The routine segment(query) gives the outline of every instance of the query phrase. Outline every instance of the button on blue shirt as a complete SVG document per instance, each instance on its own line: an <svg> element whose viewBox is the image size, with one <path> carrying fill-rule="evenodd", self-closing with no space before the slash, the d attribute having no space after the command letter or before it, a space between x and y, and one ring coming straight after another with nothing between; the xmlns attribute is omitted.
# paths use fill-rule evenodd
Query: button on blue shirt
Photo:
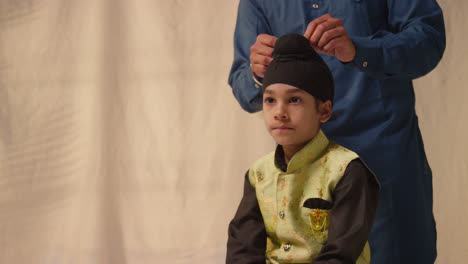
<svg viewBox="0 0 468 264"><path fill-rule="evenodd" d="M432 174L426 158L414 106L415 102L412 80L426 74L434 68L440 60L445 48L445 33L442 12L436 1L431 0L240 0L234 39L235 54L229 80L234 96L245 111L254 112L261 110L262 90L255 87L249 65L250 47L261 33L278 36L293 32L303 34L311 21L327 13L342 20L346 29L356 48L355 60L346 64L331 56L321 55L332 71L335 83L334 113L330 121L323 125L323 129L327 136L338 143L357 152L376 174L382 185L379 207L370 239L373 263L433 263L436 256L436 240L435 225L432 210Z"/></svg>

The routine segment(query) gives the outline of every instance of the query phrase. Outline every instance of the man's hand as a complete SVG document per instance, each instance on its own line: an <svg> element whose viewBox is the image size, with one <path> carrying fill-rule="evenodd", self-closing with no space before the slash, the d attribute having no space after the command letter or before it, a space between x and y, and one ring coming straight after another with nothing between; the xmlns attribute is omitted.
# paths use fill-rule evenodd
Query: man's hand
<svg viewBox="0 0 468 264"><path fill-rule="evenodd" d="M344 27L343 22L339 19L335 18L328 14L325 14L309 23L309 24L304 35L310 41L311 45L317 52L337 57L341 62L350 62L354 59L356 52L355 46L349 37Z"/></svg>
<svg viewBox="0 0 468 264"><path fill-rule="evenodd" d="M277 37L265 34L259 34L256 41L250 48L251 53L250 57L251 69L254 74L259 77L263 78L267 67L273 59L272 55Z"/></svg>

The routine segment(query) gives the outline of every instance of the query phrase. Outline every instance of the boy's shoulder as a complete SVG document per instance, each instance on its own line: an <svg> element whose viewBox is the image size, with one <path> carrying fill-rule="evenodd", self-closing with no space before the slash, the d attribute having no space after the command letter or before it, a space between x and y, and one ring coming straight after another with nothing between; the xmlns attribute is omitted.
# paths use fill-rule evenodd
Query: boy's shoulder
<svg viewBox="0 0 468 264"><path fill-rule="evenodd" d="M334 144L331 148L335 150L331 152L331 156L336 160L343 162L343 164L340 169L345 169L352 165L352 170L356 172L356 171L360 171L367 175L371 175L371 179L375 180L380 189L380 184L375 174L368 166L365 162L358 154L351 150L334 142L330 142ZM345 164L347 166L342 166Z"/></svg>
<svg viewBox="0 0 468 264"><path fill-rule="evenodd" d="M254 186L258 179L262 180L267 172L269 170L275 167L274 159L275 155L275 151L272 151L253 162L249 168L249 180L252 186Z"/></svg>
<svg viewBox="0 0 468 264"><path fill-rule="evenodd" d="M329 158L327 159L332 159L338 161L350 161L357 158L360 158L358 154L355 152L333 141L330 141L328 146L327 149L323 155L323 156Z"/></svg>

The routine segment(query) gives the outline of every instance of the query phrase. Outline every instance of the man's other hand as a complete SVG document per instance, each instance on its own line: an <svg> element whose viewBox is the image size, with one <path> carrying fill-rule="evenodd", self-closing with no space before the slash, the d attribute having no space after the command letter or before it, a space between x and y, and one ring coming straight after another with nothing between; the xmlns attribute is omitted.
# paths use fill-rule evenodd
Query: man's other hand
<svg viewBox="0 0 468 264"><path fill-rule="evenodd" d="M251 69L254 74L259 77L264 78L264 74L267 67L273 59L272 55L277 37L266 34L261 34L257 36L256 41L250 48L251 53L250 58Z"/></svg>
<svg viewBox="0 0 468 264"><path fill-rule="evenodd" d="M343 25L343 21L328 14L323 15L310 22L304 35L310 41L311 45L317 52L337 57L340 61L345 62L353 61L356 53L355 47Z"/></svg>

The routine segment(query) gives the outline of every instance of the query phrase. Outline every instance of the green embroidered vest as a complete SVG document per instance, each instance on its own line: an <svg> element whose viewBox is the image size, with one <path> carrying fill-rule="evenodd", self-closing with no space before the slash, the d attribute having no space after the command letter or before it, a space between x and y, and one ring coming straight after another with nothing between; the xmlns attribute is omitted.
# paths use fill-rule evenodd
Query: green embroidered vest
<svg viewBox="0 0 468 264"><path fill-rule="evenodd" d="M321 209L311 209L303 206L305 201L311 198L318 198L333 202L332 193L336 185L343 175L350 161L359 158L357 154L328 140L321 130L316 137L292 157L285 172L276 167L274 159L275 151L256 161L249 171L249 181L256 190L256 195L263 218L268 236L266 254L267 263L310 263L318 255L328 236L329 210ZM370 249L367 242L356 264L370 264Z"/></svg>

